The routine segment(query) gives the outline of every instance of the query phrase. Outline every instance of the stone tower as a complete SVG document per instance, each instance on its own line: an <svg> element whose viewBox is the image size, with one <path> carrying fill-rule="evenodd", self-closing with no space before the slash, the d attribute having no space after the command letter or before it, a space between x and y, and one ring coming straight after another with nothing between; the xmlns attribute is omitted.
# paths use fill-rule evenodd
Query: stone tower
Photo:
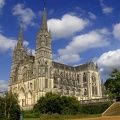
<svg viewBox="0 0 120 120"><path fill-rule="evenodd" d="M53 79L51 74L50 74L52 71L52 57L51 42L51 35L50 31L48 31L47 21L46 16L46 9L44 6L44 9L43 13L41 26L39 31L36 37L36 43L35 58L35 65L37 69L38 73L37 72L37 76L42 83L44 83L41 87L40 85L40 89L48 89L48 91L51 89L52 85L50 79Z"/></svg>
<svg viewBox="0 0 120 120"><path fill-rule="evenodd" d="M27 53L26 47L23 45L23 37L22 28L22 24L20 27L20 30L17 43L14 48L13 53L13 60L11 70L10 80L10 84L11 84L16 81L18 80L18 71L19 73L18 69L19 71L20 62L26 57Z"/></svg>

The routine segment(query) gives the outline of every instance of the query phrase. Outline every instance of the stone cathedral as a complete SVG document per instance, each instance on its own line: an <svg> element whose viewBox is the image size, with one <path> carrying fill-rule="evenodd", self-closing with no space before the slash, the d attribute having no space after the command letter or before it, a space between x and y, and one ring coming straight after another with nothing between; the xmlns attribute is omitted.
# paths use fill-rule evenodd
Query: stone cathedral
<svg viewBox="0 0 120 120"><path fill-rule="evenodd" d="M23 44L22 26L21 28L20 26L20 32L18 37L18 41L13 51L13 59L11 69L10 79L9 90L11 90L13 94L17 93L20 106L23 108L33 106L41 96L44 96L47 92L51 92L59 94L65 96L75 96L80 102L80 100L84 100L97 99L102 97L101 88L100 77L98 71L98 66L96 65L92 62L88 62L85 64L80 65L76 66L71 66L56 62L52 60L51 37L51 33L48 29L47 24L46 13L46 9L44 8L42 19L42 21L40 29L36 37L36 46L35 55L32 54L32 50L28 55L26 47Z"/></svg>

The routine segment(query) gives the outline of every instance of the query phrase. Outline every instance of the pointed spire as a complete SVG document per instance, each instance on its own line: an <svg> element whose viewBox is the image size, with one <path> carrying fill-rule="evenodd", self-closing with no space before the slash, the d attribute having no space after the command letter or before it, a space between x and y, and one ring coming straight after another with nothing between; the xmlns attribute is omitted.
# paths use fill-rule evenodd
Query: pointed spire
<svg viewBox="0 0 120 120"><path fill-rule="evenodd" d="M22 27L22 22L20 25L20 30L18 38L17 47L21 48L22 46L23 48L23 40Z"/></svg>
<svg viewBox="0 0 120 120"><path fill-rule="evenodd" d="M44 9L42 19L41 30L45 30L46 31L47 30L48 32L47 24L46 13L45 2L44 5Z"/></svg>

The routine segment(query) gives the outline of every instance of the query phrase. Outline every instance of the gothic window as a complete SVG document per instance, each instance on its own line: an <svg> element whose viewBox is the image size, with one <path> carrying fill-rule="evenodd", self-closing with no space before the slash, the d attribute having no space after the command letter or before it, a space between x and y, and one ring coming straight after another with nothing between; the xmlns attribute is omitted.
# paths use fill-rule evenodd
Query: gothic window
<svg viewBox="0 0 120 120"><path fill-rule="evenodd" d="M83 75L83 82L87 82L87 77L85 73Z"/></svg>
<svg viewBox="0 0 120 120"><path fill-rule="evenodd" d="M87 89L84 90L84 94L86 97L87 93Z"/></svg>
<svg viewBox="0 0 120 120"><path fill-rule="evenodd" d="M33 89L33 84L31 82L29 86L30 86L30 89Z"/></svg>
<svg viewBox="0 0 120 120"><path fill-rule="evenodd" d="M63 73L61 71L60 76L63 77Z"/></svg>
<svg viewBox="0 0 120 120"><path fill-rule="evenodd" d="M24 67L22 73L22 75L23 79L27 78L27 67Z"/></svg>
<svg viewBox="0 0 120 120"><path fill-rule="evenodd" d="M80 79L78 74L77 77L77 82L80 83Z"/></svg>
<svg viewBox="0 0 120 120"><path fill-rule="evenodd" d="M97 95L98 94L97 87L97 83L96 79L95 74L92 74L92 78L91 76L92 82L92 95Z"/></svg>
<svg viewBox="0 0 120 120"><path fill-rule="evenodd" d="M38 73L40 76L41 72L41 67L39 67L38 69Z"/></svg>
<svg viewBox="0 0 120 120"><path fill-rule="evenodd" d="M45 79L45 88L48 88L48 79Z"/></svg>
<svg viewBox="0 0 120 120"><path fill-rule="evenodd" d="M17 87L14 87L14 93L17 93Z"/></svg>
<svg viewBox="0 0 120 120"><path fill-rule="evenodd" d="M55 76L54 79L54 84L58 84L57 78Z"/></svg>
<svg viewBox="0 0 120 120"><path fill-rule="evenodd" d="M48 74L48 67L46 65L45 70L46 77Z"/></svg>

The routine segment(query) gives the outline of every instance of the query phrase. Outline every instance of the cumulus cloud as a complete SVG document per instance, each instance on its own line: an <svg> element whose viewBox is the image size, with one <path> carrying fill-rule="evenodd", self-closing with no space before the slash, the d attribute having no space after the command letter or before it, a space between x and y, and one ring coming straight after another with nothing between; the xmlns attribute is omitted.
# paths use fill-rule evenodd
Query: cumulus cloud
<svg viewBox="0 0 120 120"><path fill-rule="evenodd" d="M113 26L113 33L115 38L119 40L120 40L120 23L119 23Z"/></svg>
<svg viewBox="0 0 120 120"><path fill-rule="evenodd" d="M0 91L7 91L8 89L8 82L7 84L4 80L0 80Z"/></svg>
<svg viewBox="0 0 120 120"><path fill-rule="evenodd" d="M52 37L55 39L56 37L56 39L63 38L67 38L71 36L75 33L82 30L83 29L87 26L89 25L89 21L69 14L64 14L66 15L63 15L61 19L52 19L48 20L48 26L52 33Z"/></svg>
<svg viewBox="0 0 120 120"><path fill-rule="evenodd" d="M100 0L101 5L103 13L107 15L108 14L112 13L113 12L113 8L111 7L106 6L103 2L103 0Z"/></svg>
<svg viewBox="0 0 120 120"><path fill-rule="evenodd" d="M1 11L3 7L5 4L5 0L0 0L0 14L1 12Z"/></svg>
<svg viewBox="0 0 120 120"><path fill-rule="evenodd" d="M8 38L4 36L1 34L0 35L0 42L1 40L0 45L0 52L4 52L10 49L11 50L13 50L14 46L16 45L17 41L16 39L11 37L12 38ZM24 41L24 45L27 46L29 43L26 41Z"/></svg>
<svg viewBox="0 0 120 120"><path fill-rule="evenodd" d="M88 12L89 16L92 20L95 20L97 18L96 15L91 12Z"/></svg>
<svg viewBox="0 0 120 120"><path fill-rule="evenodd" d="M101 75L109 75L111 72L113 68L115 68L120 69L120 49L116 49L118 50L115 50L103 53L97 60L97 62L100 68L100 71Z"/></svg>
<svg viewBox="0 0 120 120"><path fill-rule="evenodd" d="M32 26L36 26L36 25L33 21L35 17L36 17L34 11L33 13L32 9L28 8L26 8L25 9L24 4L18 4L14 6L13 9L13 15L17 15L18 17L19 22L21 22L22 20L23 26L26 30L29 25Z"/></svg>
<svg viewBox="0 0 120 120"><path fill-rule="evenodd" d="M58 57L57 55L56 60L61 62L68 63L73 63L77 62L81 59L79 55L79 53L91 48L103 47L109 45L110 43L108 35L108 30L104 28L103 29L95 30L92 31L87 34L85 34L74 37L72 41L63 49L59 49L58 52ZM107 32L102 32L105 31Z"/></svg>

